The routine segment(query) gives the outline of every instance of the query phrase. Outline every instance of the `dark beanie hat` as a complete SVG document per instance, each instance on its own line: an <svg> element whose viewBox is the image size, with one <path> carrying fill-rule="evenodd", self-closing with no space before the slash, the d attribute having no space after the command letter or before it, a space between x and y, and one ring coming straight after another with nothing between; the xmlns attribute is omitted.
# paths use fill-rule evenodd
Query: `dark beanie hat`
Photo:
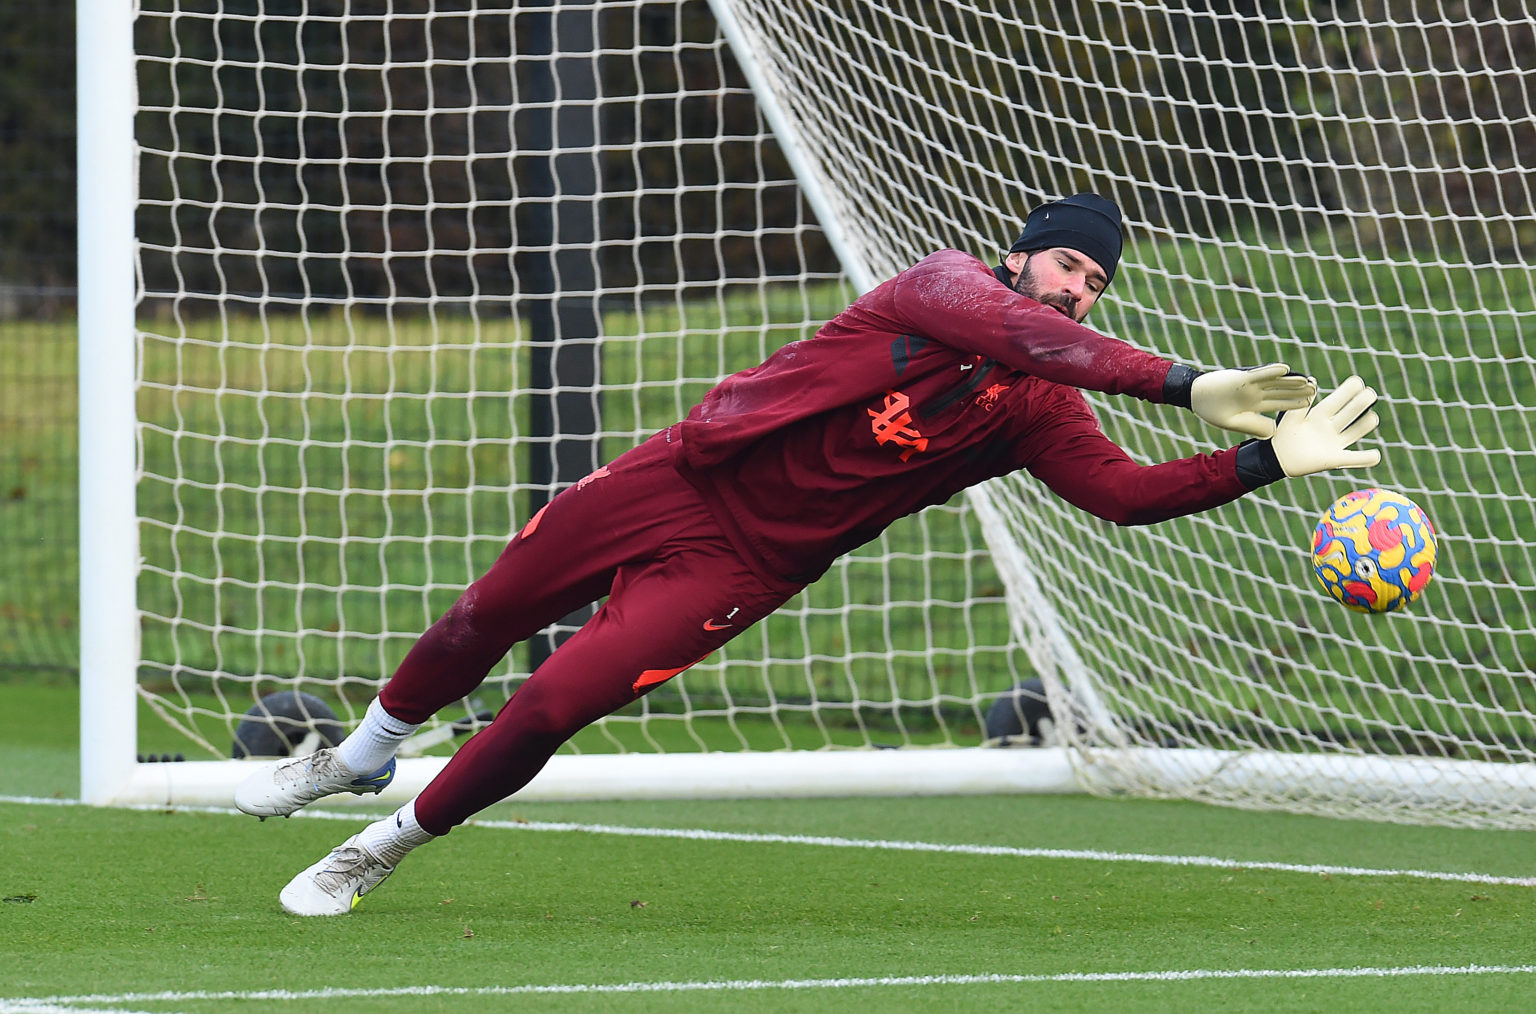
<svg viewBox="0 0 1536 1014"><path fill-rule="evenodd" d="M1034 251L1055 247L1066 247L1082 253L1101 265L1110 281L1115 276L1122 249L1121 215L1116 203L1092 193L1081 193L1039 206L1031 212L1019 237L1009 249L1009 253Z"/></svg>

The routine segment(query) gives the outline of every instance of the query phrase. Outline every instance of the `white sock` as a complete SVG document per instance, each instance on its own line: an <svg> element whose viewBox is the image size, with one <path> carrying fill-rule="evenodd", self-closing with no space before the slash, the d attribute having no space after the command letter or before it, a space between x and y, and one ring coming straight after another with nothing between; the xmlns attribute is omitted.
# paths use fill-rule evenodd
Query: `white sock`
<svg viewBox="0 0 1536 1014"><path fill-rule="evenodd" d="M422 829L415 817L415 801L411 800L394 814L367 826L358 836L358 843L374 856L392 867L397 865L412 849L437 837Z"/></svg>
<svg viewBox="0 0 1536 1014"><path fill-rule="evenodd" d="M403 741L419 729L421 725L405 723L387 713L376 696L370 704L361 723L337 748L337 756L345 767L359 775L372 773L389 762Z"/></svg>

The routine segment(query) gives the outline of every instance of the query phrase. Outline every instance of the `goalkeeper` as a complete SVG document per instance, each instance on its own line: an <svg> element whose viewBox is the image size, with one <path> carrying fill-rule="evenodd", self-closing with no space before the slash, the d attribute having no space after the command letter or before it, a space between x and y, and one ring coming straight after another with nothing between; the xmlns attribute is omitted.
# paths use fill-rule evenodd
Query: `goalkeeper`
<svg viewBox="0 0 1536 1014"><path fill-rule="evenodd" d="M528 521L486 573L414 644L353 733L336 748L262 768L237 787L237 806L258 816L286 815L331 792L380 792L393 776L396 747L439 709L468 696L512 646L586 604L607 601L521 685L492 723L466 742L420 795L387 819L369 825L299 875L280 893L284 908L300 915L343 914L389 874L408 852L524 787L568 737L687 669L786 602L844 553L874 538L892 522L993 476L1025 468L1065 501L1119 525L1147 524L1214 508L1283 477L1378 463L1379 451L1351 449L1378 425L1374 392L1355 376L1315 405L1316 383L1281 364L1201 372L1099 334L1081 324L1116 273L1123 245L1119 209L1101 196L1083 193L1035 208L1002 263L994 268L958 250L936 252L859 298L810 339L786 344L760 365L721 381L686 417L554 497ZM1236 447L1153 465L1139 464L1102 432L1080 388L1188 408L1207 423L1252 437Z"/></svg>

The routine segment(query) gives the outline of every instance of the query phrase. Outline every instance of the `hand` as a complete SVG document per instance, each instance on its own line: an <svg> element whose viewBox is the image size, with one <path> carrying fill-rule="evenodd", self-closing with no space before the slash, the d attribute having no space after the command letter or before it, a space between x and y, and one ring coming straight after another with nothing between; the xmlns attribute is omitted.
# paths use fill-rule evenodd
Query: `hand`
<svg viewBox="0 0 1536 1014"><path fill-rule="evenodd" d="M1371 407L1379 397L1359 376L1349 376L1336 390L1310 409L1288 411L1282 416L1270 442L1279 463L1287 476L1294 477L1340 468L1372 467L1380 463L1381 455L1379 450L1360 451L1348 449L1379 426L1380 419Z"/></svg>
<svg viewBox="0 0 1536 1014"><path fill-rule="evenodd" d="M1248 369L1226 369L1202 374L1195 378L1190 389L1190 408L1201 418L1212 425L1261 438L1273 436L1277 425L1267 414L1308 408L1316 393L1316 382L1312 378L1294 374L1282 363Z"/></svg>

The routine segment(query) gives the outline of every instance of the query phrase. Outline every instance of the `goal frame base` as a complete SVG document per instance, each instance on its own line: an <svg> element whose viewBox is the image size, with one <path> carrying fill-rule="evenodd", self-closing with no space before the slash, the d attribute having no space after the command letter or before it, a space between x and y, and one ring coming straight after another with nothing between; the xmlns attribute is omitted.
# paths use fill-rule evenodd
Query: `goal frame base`
<svg viewBox="0 0 1536 1014"><path fill-rule="evenodd" d="M515 798L525 801L587 801L629 799L732 799L1024 793L1070 793L1082 791L1064 749L1000 749L969 747L949 749L736 753L558 755ZM132 764L119 784L85 802L101 805L206 806L232 805L234 787L266 760L223 760ZM325 802L358 805L400 804L413 798L449 763L447 756L400 759L395 779L381 795L329 797Z"/></svg>
<svg viewBox="0 0 1536 1014"><path fill-rule="evenodd" d="M1417 757L1376 757L1201 749L1120 748L1074 751L1064 747L967 747L957 748L739 753L614 754L558 755L515 797L522 801L803 798L1007 794L1073 794L1160 796L1205 800L1246 799L1259 808L1274 808L1290 796L1326 796L1337 801L1338 816L1348 816L1348 801L1392 802L1406 823L1420 807L1438 811L1536 812L1536 764L1513 764ZM85 802L100 805L231 806L234 787L266 760L224 760L130 764L110 791L82 795ZM379 796L332 796L326 805L398 805L417 796L448 762L447 756L401 759L394 782Z"/></svg>

